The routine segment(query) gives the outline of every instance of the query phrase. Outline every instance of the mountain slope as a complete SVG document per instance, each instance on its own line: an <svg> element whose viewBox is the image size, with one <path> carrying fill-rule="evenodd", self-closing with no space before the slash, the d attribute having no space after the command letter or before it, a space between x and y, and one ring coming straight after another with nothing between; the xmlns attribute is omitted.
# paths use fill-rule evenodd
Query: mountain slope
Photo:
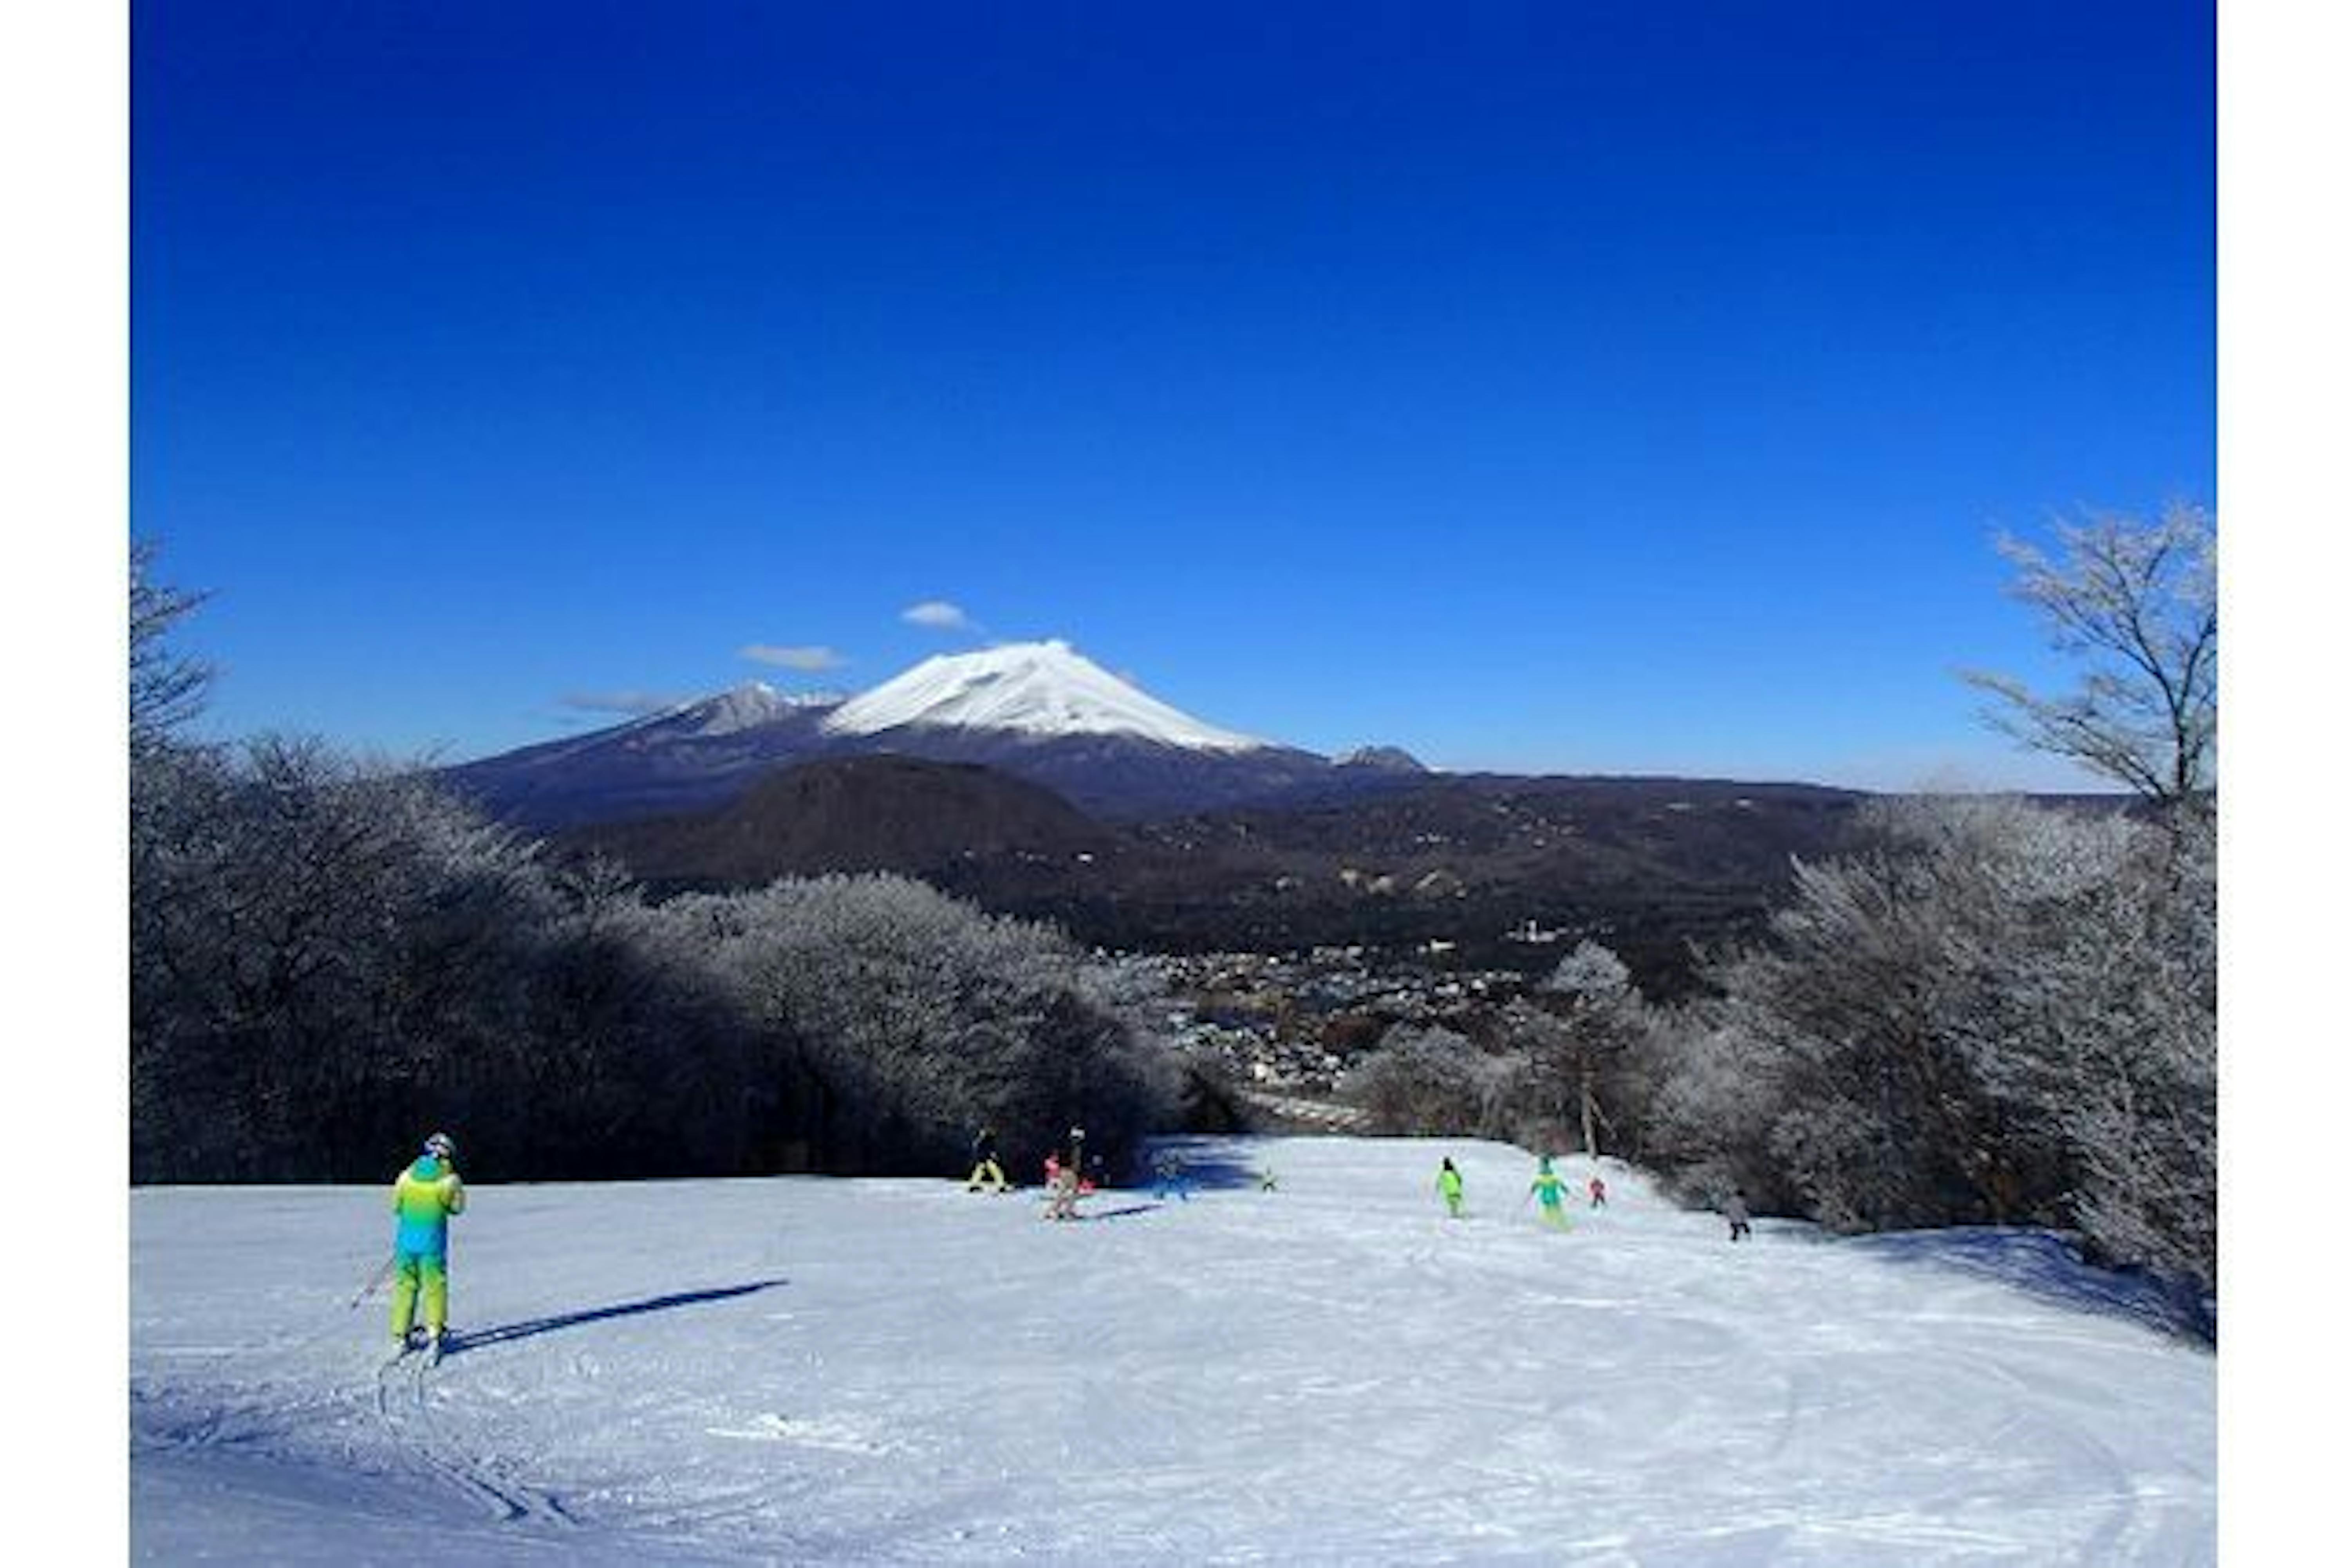
<svg viewBox="0 0 2350 1568"><path fill-rule="evenodd" d="M1517 1562L1703 1565L2173 1564L2217 1558L2216 1359L2146 1325L2130 1281L2085 1270L2041 1234L1976 1231L1842 1241L1767 1218L1734 1247L1718 1219L1670 1204L1635 1170L1606 1163L1610 1204L1551 1234L1520 1206L1533 1166L1525 1152L1472 1140L1306 1138L1187 1142L1199 1186L1187 1202L1117 1189L1088 1199L1086 1223L1044 1224L1032 1196L969 1196L959 1179L478 1185L456 1228L452 1314L473 1339L422 1379L375 1376L383 1304L348 1310L387 1235L379 1188L139 1189L129 1197L131 1556L143 1561L400 1563L429 1541L435 1563L1137 1563ZM1430 1180L1445 1154L1466 1173L1469 1219L1445 1220Z"/></svg>
<svg viewBox="0 0 2350 1568"><path fill-rule="evenodd" d="M1004 859L1064 863L1108 847L1109 833L1043 787L982 767L895 756L829 757L773 772L713 811L589 827L566 840L570 846L608 853L652 886L757 886L780 877L842 871L890 871L924 876L951 888L966 862Z"/></svg>

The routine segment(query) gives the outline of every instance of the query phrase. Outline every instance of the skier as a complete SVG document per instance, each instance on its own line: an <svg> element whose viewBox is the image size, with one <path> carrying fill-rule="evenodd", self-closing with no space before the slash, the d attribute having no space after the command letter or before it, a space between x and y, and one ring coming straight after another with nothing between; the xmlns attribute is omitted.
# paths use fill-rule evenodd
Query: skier
<svg viewBox="0 0 2350 1568"><path fill-rule="evenodd" d="M1542 1220L1558 1230L1567 1228L1567 1220L1564 1206L1565 1180L1554 1171L1552 1156L1539 1156L1538 1171L1529 1188L1529 1197L1540 1200Z"/></svg>
<svg viewBox="0 0 2350 1568"><path fill-rule="evenodd" d="M1278 1190L1277 1175L1272 1167L1268 1166L1262 1169L1259 1175L1260 1191L1269 1193Z"/></svg>
<svg viewBox="0 0 2350 1568"><path fill-rule="evenodd" d="M1188 1189L1181 1158L1172 1148L1160 1150L1154 1158L1153 1167L1156 1179L1156 1197L1162 1201L1171 1191L1188 1204Z"/></svg>
<svg viewBox="0 0 2350 1568"><path fill-rule="evenodd" d="M1043 1214L1046 1220L1066 1220L1078 1218L1076 1206L1080 1193L1080 1177L1077 1166L1074 1162L1063 1164L1057 1151L1047 1159L1047 1205Z"/></svg>
<svg viewBox="0 0 2350 1568"><path fill-rule="evenodd" d="M1606 1207L1607 1190L1605 1182L1596 1173L1589 1179L1587 1189L1591 1206L1596 1209Z"/></svg>
<svg viewBox="0 0 2350 1568"><path fill-rule="evenodd" d="M1445 1157L1436 1179L1436 1186L1442 1197L1451 1219L1461 1218L1464 1194L1463 1178L1450 1158Z"/></svg>
<svg viewBox="0 0 2350 1568"><path fill-rule="evenodd" d="M1723 1212L1730 1225L1730 1240L1733 1242L1751 1235L1750 1217L1742 1188L1733 1192L1724 1206Z"/></svg>
<svg viewBox="0 0 2350 1568"><path fill-rule="evenodd" d="M993 1127L983 1127L972 1142L974 1161L966 1190L975 1192L985 1187L999 1193L1008 1190L1008 1184L997 1158L995 1137Z"/></svg>
<svg viewBox="0 0 2350 1568"><path fill-rule="evenodd" d="M422 1153L394 1180L391 1206L398 1218L394 1244L394 1282L390 1303L390 1332L400 1353L409 1348L411 1330L421 1290L427 1354L437 1360L446 1326L448 1289L447 1259L449 1217L464 1211L466 1192L454 1167L454 1144L447 1134L436 1132L425 1140Z"/></svg>

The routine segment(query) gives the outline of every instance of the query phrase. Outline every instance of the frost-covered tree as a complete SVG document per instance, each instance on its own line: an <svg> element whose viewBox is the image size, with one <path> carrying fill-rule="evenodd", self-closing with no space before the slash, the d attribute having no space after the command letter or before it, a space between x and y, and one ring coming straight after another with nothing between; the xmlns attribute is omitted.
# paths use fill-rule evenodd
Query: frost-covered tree
<svg viewBox="0 0 2350 1568"><path fill-rule="evenodd" d="M133 541L130 562L128 635L129 659L129 741L135 760L172 742L187 722L201 711L215 673L207 664L174 650L168 640L174 628L202 604L207 596L159 582L153 575L158 547L151 540Z"/></svg>
<svg viewBox="0 0 2350 1568"><path fill-rule="evenodd" d="M1499 1130L1497 1119L1513 1090L1519 1088L1523 1060L1511 1056L1488 1056L1466 1036L1443 1026L1399 1023L1389 1027L1376 1049L1347 1072L1342 1087L1346 1097L1367 1111L1378 1130L1394 1134L1489 1136Z"/></svg>
<svg viewBox="0 0 2350 1568"><path fill-rule="evenodd" d="M1660 1143L1679 1160L1778 1187L1832 1226L1862 1229L1973 1222L2046 1224L2076 1229L2109 1258L2148 1262L2207 1283L2215 1277L2216 901L2207 829L2158 829L2119 814L2062 813L2007 799L1881 801L1870 808L1867 847L1826 865L1798 867L1793 895L1763 944L1713 962L1714 1000L1689 1014L1701 1028L1679 1044L1655 1113Z"/></svg>
<svg viewBox="0 0 2350 1568"><path fill-rule="evenodd" d="M411 771L350 761L313 740L265 737L220 752L177 751L142 763L147 797L132 846L132 1118L134 1168L246 1179L371 1175L383 1152L414 1137L408 1122L433 1109L473 1109L473 1089L521 1031L529 951L551 909L530 849Z"/></svg>
<svg viewBox="0 0 2350 1568"><path fill-rule="evenodd" d="M2152 522L2097 514L2056 527L2059 553L2053 557L2028 543L2002 535L1998 547L2018 572L2011 591L2041 615L2057 648L2088 663L2079 686L2068 695L2044 696L2009 676L1971 671L1966 679L1999 699L1988 721L2034 749L2067 758L2166 808L2203 802L2215 781L2219 670L2216 521L2203 507L2172 504Z"/></svg>
<svg viewBox="0 0 2350 1568"><path fill-rule="evenodd" d="M1596 1155L1600 1151L1598 1130L1608 1123L1601 1106L1603 1080L1620 1070L1638 1036L1642 1000L1627 967L1611 949L1586 938L1565 957L1538 989L1557 1009L1564 1027L1563 1066L1569 1077L1584 1151Z"/></svg>
<svg viewBox="0 0 2350 1568"><path fill-rule="evenodd" d="M677 900L665 913L712 943L714 964L756 1028L790 1044L782 1069L795 1101L786 1107L811 1162L826 1169L952 1168L978 1126L993 1126L1014 1160L1038 1159L1072 1124L1088 1128L1088 1148L1114 1160L1171 1113L1173 1064L1145 1039L1139 1021L1115 1005L1119 988L1057 931L981 911L902 877L860 876L779 882L760 892Z"/></svg>

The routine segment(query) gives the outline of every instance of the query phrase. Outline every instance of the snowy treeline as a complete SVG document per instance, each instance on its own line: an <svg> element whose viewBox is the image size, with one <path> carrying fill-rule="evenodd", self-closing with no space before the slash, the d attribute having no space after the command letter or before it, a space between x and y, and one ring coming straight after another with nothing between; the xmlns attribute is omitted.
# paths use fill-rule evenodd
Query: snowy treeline
<svg viewBox="0 0 2350 1568"><path fill-rule="evenodd" d="M629 881L598 867L561 869L414 772L352 761L314 742L263 738L232 749L151 744L133 758L131 1166L137 1181L374 1179L430 1125L455 1129L481 1175L513 1178L958 1169L978 1125L996 1127L1008 1158L1035 1162L1075 1122L1111 1160L1166 1118L1172 1087L1164 1054L1146 1046L1126 984L1051 929L986 915L899 877L839 877L650 907Z"/></svg>
<svg viewBox="0 0 2350 1568"><path fill-rule="evenodd" d="M1793 898L1759 948L1717 958L1709 973L1715 991L1659 1034L1659 1086L1646 1134L1652 1156L1704 1181L1734 1181L1845 1230L1984 1222L2074 1228L2109 1260L2149 1264L2210 1287L2217 1276L2217 839L2209 814L2189 807L2160 818L2068 813L2006 799L1946 798L1878 803L1873 849L1825 866L1800 867Z"/></svg>
<svg viewBox="0 0 2350 1568"><path fill-rule="evenodd" d="M1659 1169L1700 1202L1743 1186L1754 1200L1849 1231L1990 1222L2074 1230L2106 1261L2145 1264L2209 1291L2216 1278L2217 836L2209 812L2191 805L2156 815L2056 809L2005 797L1915 797L1872 802L1858 854L1798 870L1791 898L1760 944L1708 956L1700 995L1669 1009L1647 1005L1596 943L1570 954L1533 1001L1503 1010L1485 1036L1398 1025L1348 1080L1347 1092L1388 1132L1482 1134L1534 1147L1617 1152Z"/></svg>

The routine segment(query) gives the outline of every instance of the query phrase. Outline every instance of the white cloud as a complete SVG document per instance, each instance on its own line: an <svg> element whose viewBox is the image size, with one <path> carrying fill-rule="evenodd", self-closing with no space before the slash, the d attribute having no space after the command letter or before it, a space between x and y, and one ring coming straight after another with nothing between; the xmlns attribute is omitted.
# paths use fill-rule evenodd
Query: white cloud
<svg viewBox="0 0 2350 1568"><path fill-rule="evenodd" d="M842 667L848 661L832 648L819 646L778 646L754 643L742 648L738 656L752 661L803 671L822 671Z"/></svg>
<svg viewBox="0 0 2350 1568"><path fill-rule="evenodd" d="M968 631L976 629L975 625L960 607L943 600L927 600L910 607L901 613L901 618L909 623L935 629Z"/></svg>
<svg viewBox="0 0 2350 1568"><path fill-rule="evenodd" d="M572 692L564 694L558 701L567 708L599 712L614 712L633 715L645 715L659 712L676 706L683 700L674 695L627 691L606 692Z"/></svg>

